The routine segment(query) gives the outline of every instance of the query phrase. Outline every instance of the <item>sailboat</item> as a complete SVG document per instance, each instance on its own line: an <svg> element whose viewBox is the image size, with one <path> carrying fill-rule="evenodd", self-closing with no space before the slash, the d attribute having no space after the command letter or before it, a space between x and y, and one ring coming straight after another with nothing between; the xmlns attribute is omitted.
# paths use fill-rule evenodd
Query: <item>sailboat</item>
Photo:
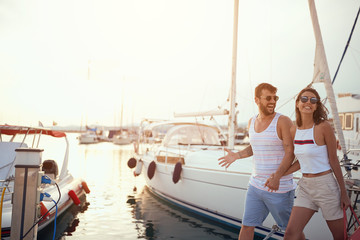
<svg viewBox="0 0 360 240"><path fill-rule="evenodd" d="M131 143L132 141L132 139L131 139L128 131L124 131L122 127L123 115L123 104L122 102L121 111L120 129L114 136L113 135L112 141L114 144L121 145L126 145Z"/></svg>
<svg viewBox="0 0 360 240"><path fill-rule="evenodd" d="M244 207L244 203L249 181L252 171L252 161L251 157L234 162L231 166L225 169L218 165L218 159L226 154L219 140L219 131L215 128L204 124L179 122L171 127L167 132L161 144L152 150L147 147L142 151L141 147L135 147L135 157L128 160L128 167L135 168L134 172L135 176L142 174L149 189L158 196L177 205L197 214L236 228L241 228ZM324 82L336 127L340 144L344 146L342 151L345 156L347 152L344 142L339 116L337 112L334 93L331 85L329 72L317 17L314 0L308 0L316 39L316 51L314 75L314 82ZM234 149L234 140L236 80L236 68L238 5L239 1L235 0L234 7L233 61L232 66L232 80L230 98L230 111L225 111L198 113L197 116L227 114L229 118L229 139L227 148ZM317 212L312 218L304 230L305 236L310 239L331 239L332 236L321 213ZM261 226L255 227L255 234L264 237L274 239L283 239L284 233L277 226L275 221L270 214ZM298 171L294 176L297 182L301 175ZM345 157L345 164L350 164L350 160ZM352 171L348 170L348 174L350 177Z"/></svg>

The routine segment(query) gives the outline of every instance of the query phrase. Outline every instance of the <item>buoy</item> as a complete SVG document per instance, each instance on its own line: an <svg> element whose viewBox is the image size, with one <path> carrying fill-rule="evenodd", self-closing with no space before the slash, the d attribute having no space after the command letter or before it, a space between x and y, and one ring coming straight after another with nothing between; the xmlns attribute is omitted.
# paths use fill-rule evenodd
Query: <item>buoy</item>
<svg viewBox="0 0 360 240"><path fill-rule="evenodd" d="M135 158L131 158L127 161L129 162L127 163L129 168L131 168L131 169L135 167L137 163L136 159Z"/></svg>
<svg viewBox="0 0 360 240"><path fill-rule="evenodd" d="M40 202L40 212L43 217L43 219L48 218L49 218L50 214L48 211L48 210L44 204L42 203L44 202Z"/></svg>
<svg viewBox="0 0 360 240"><path fill-rule="evenodd" d="M75 205L80 205L80 201L77 195L76 194L73 190L70 190L68 193L68 194L73 201Z"/></svg>
<svg viewBox="0 0 360 240"><path fill-rule="evenodd" d="M90 192L89 188L86 182L84 181L81 182L82 187L87 194L91 193Z"/></svg>
<svg viewBox="0 0 360 240"><path fill-rule="evenodd" d="M134 172L134 176L139 176L141 173L142 168L143 164L142 160L139 160L136 166L136 168Z"/></svg>
<svg viewBox="0 0 360 240"><path fill-rule="evenodd" d="M177 162L175 165L173 174L173 178L172 179L175 184L180 180L180 178L182 170L182 166L181 162Z"/></svg>
<svg viewBox="0 0 360 240"><path fill-rule="evenodd" d="M156 167L156 163L153 161L149 164L147 174L149 179L151 180L153 178L155 171Z"/></svg>

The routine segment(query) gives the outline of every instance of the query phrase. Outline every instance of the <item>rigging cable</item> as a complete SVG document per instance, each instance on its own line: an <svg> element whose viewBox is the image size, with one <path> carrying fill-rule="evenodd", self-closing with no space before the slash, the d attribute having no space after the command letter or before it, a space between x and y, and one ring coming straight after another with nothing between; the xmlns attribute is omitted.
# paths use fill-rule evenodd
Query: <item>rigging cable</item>
<svg viewBox="0 0 360 240"><path fill-rule="evenodd" d="M335 81L335 80L341 64L345 55L346 52L351 40L352 35L356 25L357 21L360 11L360 6L359 9L357 13L357 17L356 15L355 21L352 28L351 32L346 45L340 61L337 69L333 79L332 82L333 85Z"/></svg>

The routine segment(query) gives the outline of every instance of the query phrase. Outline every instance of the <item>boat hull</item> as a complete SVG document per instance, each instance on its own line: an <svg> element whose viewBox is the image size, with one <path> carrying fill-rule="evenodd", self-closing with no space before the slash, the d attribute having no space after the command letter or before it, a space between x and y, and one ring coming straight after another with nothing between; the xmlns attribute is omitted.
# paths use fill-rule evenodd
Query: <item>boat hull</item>
<svg viewBox="0 0 360 240"><path fill-rule="evenodd" d="M172 177L174 170L174 166L158 163L156 165L156 172L151 180L147 175L147 171L149 162L144 162L143 174L145 175L146 182L150 190L162 198L169 201L174 204L201 215L226 225L239 229L242 223L242 219L246 195L250 173L239 173L223 171L219 171L208 169L201 169L194 167L183 167L181 179L177 184L173 184ZM256 233L262 236L268 235L275 222L269 214L263 226L256 228ZM272 238L279 239L283 238L283 233L275 233Z"/></svg>
<svg viewBox="0 0 360 240"><path fill-rule="evenodd" d="M148 176L148 169L149 165L154 159L143 156L142 158L143 164L142 173L149 188L153 193L166 200L189 211L193 212L234 228L240 229L242 222L242 218L244 211L245 201L249 179L251 174L246 169L245 172L228 170L206 169L197 167L193 167L184 165L182 169L180 181L175 184L172 180L175 165L156 162L156 167L154 175L151 179ZM320 212L315 214L305 229L305 234L308 239L332 239L331 234ZM272 239L283 239L284 231L276 231L271 235L272 228L276 223L270 213L261 226L256 227L255 234L264 237L270 234ZM243 164L249 166L249 162ZM252 161L250 159L244 161Z"/></svg>
<svg viewBox="0 0 360 240"><path fill-rule="evenodd" d="M44 192L49 193L54 200L54 201L58 202L58 209L57 218L61 215L75 203L68 194L70 190L73 190L78 198L82 200L81 204L83 204L86 199L86 195L84 190L82 187L82 179L74 179L70 174L62 180L62 181L58 183L61 193L61 197L59 200L59 194L56 186L50 186L44 188ZM1 235L2 239L10 239L11 229L12 208L11 199L6 200L8 201L4 201L3 205ZM56 209L52 207L56 204L51 201L42 201L43 204L47 210L51 209L49 213L48 217L46 217L38 223L38 232L42 231L45 228L54 221L55 217Z"/></svg>

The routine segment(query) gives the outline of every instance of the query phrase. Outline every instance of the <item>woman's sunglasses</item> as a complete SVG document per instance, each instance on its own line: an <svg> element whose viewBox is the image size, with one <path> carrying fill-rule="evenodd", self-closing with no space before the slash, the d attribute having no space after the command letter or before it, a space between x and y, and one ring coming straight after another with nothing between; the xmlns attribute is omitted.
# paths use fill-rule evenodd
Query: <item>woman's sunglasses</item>
<svg viewBox="0 0 360 240"><path fill-rule="evenodd" d="M263 98L267 100L267 101L271 101L272 97L275 102L279 100L279 96L267 96Z"/></svg>
<svg viewBox="0 0 360 240"><path fill-rule="evenodd" d="M301 98L300 96L300 101L303 103L309 102L308 101L310 98L310 103L312 104L316 104L319 100L315 97L310 97L312 98L306 97L308 96L302 96Z"/></svg>

